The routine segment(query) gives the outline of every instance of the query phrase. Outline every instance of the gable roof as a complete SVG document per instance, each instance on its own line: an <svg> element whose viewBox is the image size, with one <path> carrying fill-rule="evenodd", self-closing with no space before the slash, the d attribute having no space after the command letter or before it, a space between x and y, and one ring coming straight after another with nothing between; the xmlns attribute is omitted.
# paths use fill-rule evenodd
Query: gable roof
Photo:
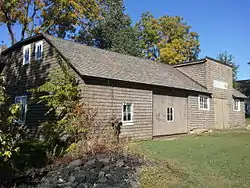
<svg viewBox="0 0 250 188"><path fill-rule="evenodd" d="M205 87L201 85L170 65L131 56L117 53L88 46L71 41L58 38L45 34L40 34L35 36L28 38L23 41L17 43L2 52L4 54L21 45L43 38L58 51L61 56L70 63L72 67L79 74L83 76L87 76L131 82L174 88L188 90L205 93L211 93Z"/></svg>
<svg viewBox="0 0 250 188"><path fill-rule="evenodd" d="M175 88L196 91L206 93L210 93L208 90L193 80L171 66L166 64L148 60L126 55L91 47L81 44L66 40L61 39L48 35L44 35L46 39L50 41L53 46L74 66L81 75L95 77L118 80L132 82Z"/></svg>
<svg viewBox="0 0 250 188"><path fill-rule="evenodd" d="M233 89L233 97L238 98L249 98L237 90L235 89Z"/></svg>

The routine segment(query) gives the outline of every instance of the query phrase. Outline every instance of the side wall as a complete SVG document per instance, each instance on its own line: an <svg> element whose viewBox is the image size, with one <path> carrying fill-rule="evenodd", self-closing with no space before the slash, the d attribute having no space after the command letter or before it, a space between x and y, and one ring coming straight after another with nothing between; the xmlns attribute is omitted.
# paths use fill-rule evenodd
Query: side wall
<svg viewBox="0 0 250 188"><path fill-rule="evenodd" d="M122 125L121 136L125 136L132 137L136 139L152 139L152 91L148 90L127 88L123 87L86 84L84 85L83 94L85 103L87 104L97 112L97 116L96 118L98 123L102 125L109 124L112 117L115 117L121 120L122 118L122 113L123 103L133 103L133 117L134 125Z"/></svg>
<svg viewBox="0 0 250 188"><path fill-rule="evenodd" d="M31 98L31 92L29 92L29 89L35 88L45 83L48 79L49 74L52 69L61 67L59 63L63 61L59 56L55 49L43 39L37 40L30 43L31 47L31 59L30 64L23 65L23 46L17 48L3 56L4 61L5 65L3 72L6 80L6 90L9 97L9 103L15 103L15 96L22 96L27 95L28 105L27 104L26 125L30 128L30 137L35 137L39 136L39 129L38 125L43 122L53 120L55 116L52 114L48 115L46 114L47 110L46 106L43 104L37 104L33 98ZM42 40L43 42L43 56L42 60L36 61L35 58L35 44ZM82 79L77 78L82 83Z"/></svg>

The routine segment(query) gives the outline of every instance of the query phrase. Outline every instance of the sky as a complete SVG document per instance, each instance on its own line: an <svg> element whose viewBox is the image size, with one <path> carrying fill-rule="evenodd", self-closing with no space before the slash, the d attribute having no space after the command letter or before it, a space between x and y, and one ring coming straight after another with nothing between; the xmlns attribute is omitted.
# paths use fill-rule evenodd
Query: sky
<svg viewBox="0 0 250 188"><path fill-rule="evenodd" d="M192 31L197 32L200 36L199 38L201 51L198 58L208 57L216 58L220 52L228 51L230 53L235 57L235 62L240 66L238 76L238 80L246 79L250 79L250 65L246 64L250 61L250 24L249 20L250 16L250 0L184 0L124 0L127 14L128 13L132 18L134 24L139 20L142 13L148 11L152 13L157 18L164 15L178 16L182 16L189 25L192 26ZM9 44L9 37L6 28L0 26L0 42L3 41L7 44Z"/></svg>

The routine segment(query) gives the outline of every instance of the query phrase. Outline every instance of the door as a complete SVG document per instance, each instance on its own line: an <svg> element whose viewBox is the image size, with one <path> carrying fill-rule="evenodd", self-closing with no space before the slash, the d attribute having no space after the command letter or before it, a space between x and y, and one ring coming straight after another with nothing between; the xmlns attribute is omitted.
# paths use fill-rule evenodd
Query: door
<svg viewBox="0 0 250 188"><path fill-rule="evenodd" d="M153 136L159 136L175 134L183 133L187 133L187 98L185 97L179 97L162 95L158 95L154 94L153 97Z"/></svg>
<svg viewBox="0 0 250 188"><path fill-rule="evenodd" d="M224 99L216 99L215 97L214 101L215 99L215 128L218 129L225 129L229 128L229 105L228 100Z"/></svg>

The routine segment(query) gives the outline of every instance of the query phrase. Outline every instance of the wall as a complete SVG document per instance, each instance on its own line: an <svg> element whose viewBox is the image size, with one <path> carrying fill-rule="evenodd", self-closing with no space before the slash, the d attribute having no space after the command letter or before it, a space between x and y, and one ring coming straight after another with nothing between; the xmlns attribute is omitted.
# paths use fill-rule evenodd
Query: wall
<svg viewBox="0 0 250 188"><path fill-rule="evenodd" d="M196 129L210 128L213 129L214 127L215 122L214 115L214 106L213 104L214 102L212 98L210 98L210 109L208 110L203 110L199 109L198 96L199 95L191 95L189 96L188 97L188 126L189 130Z"/></svg>
<svg viewBox="0 0 250 188"><path fill-rule="evenodd" d="M96 120L98 124L105 126L106 125L111 126L110 121L113 116L121 120L122 114L123 103L133 103L134 112L134 117L133 115L134 125L122 125L121 136L122 137L126 136L138 139L152 139L152 91L148 90L132 88L127 88L124 86L119 86L115 84L111 86L109 85L94 84L90 84L86 83L83 90L84 102L97 112Z"/></svg>
<svg viewBox="0 0 250 188"><path fill-rule="evenodd" d="M206 79L206 64L204 63L198 63L194 64L181 66L177 66L176 69L182 72L186 75L188 76L197 82L205 87L206 87L207 82Z"/></svg>

